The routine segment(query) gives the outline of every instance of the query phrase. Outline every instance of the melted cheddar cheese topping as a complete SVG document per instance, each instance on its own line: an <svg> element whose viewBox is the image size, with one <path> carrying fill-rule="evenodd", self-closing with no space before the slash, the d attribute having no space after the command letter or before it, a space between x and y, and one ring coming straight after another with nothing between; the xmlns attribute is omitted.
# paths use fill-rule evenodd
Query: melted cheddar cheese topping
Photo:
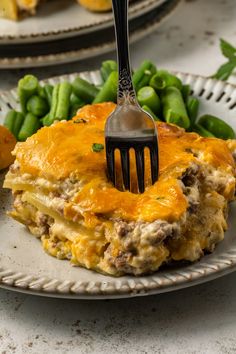
<svg viewBox="0 0 236 354"><path fill-rule="evenodd" d="M187 133L175 126L164 123L158 123L160 170L159 180L152 186L148 187L142 195L119 191L108 181L106 173L106 166L105 149L99 152L94 152L91 147L95 143L104 144L104 128L106 119L115 108L114 103L106 103L86 106L79 111L77 116L71 121L57 123L50 127L46 127L41 129L24 143L18 143L14 151L22 173L30 173L34 178L41 177L51 181L58 181L66 179L73 174L77 180L81 180L82 188L74 195L73 199L67 206L65 210L65 217L69 219L73 218L74 208L77 207L82 210L83 216L90 220L98 214L104 214L109 217L117 217L129 221L143 220L149 222L160 219L172 222L179 219L184 213L188 205L186 198L183 193L179 179L186 169L201 156L201 161L228 172L232 174L234 167L234 161L226 142L216 139L202 138L194 133ZM131 175L136 172L133 168ZM149 166L148 160L145 166Z"/></svg>

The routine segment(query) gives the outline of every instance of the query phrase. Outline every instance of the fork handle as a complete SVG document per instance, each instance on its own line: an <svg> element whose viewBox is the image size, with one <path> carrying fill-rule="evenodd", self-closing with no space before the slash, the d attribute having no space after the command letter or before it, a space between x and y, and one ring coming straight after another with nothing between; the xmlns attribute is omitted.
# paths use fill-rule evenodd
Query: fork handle
<svg viewBox="0 0 236 354"><path fill-rule="evenodd" d="M112 0L114 17L115 21L115 27L117 48L117 52L119 68L119 75L118 92L117 101L118 105L122 104L126 102L134 104L136 103L136 97L135 92L133 86L130 67L129 52L129 42L128 35L129 37L128 23L128 0Z"/></svg>

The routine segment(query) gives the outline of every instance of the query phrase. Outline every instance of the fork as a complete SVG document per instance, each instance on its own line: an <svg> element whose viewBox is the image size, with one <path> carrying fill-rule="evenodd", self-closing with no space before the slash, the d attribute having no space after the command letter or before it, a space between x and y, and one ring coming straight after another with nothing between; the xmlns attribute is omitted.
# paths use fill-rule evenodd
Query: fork
<svg viewBox="0 0 236 354"><path fill-rule="evenodd" d="M128 0L112 0L115 23L117 51L119 67L119 74L117 100L117 107L113 113L108 117L105 128L105 133L106 153L108 177L117 188L116 178L115 161L115 149L120 151L123 185L125 190L130 190L131 185L130 176L130 149L134 149L135 153L136 167L139 194L145 192L145 172L144 149L148 148L150 152L151 173L151 177L153 185L157 181L159 168L157 131L155 123L152 117L142 109L138 104L132 82L129 58L128 29Z"/></svg>

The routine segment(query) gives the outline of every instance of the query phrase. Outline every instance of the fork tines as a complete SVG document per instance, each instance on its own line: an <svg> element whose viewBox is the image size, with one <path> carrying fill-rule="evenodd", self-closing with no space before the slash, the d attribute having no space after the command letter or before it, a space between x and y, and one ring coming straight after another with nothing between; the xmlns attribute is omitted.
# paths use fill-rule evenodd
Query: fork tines
<svg viewBox="0 0 236 354"><path fill-rule="evenodd" d="M153 185L158 179L158 167L159 163L158 158L158 147L157 138L154 134L154 136L138 138L126 139L118 137L106 137L106 156L107 160L108 176L112 183L116 186L115 156L115 150L120 150L123 183L125 190L130 190L131 183L130 178L130 149L134 149L135 153L137 176L138 185L139 193L143 193L145 189L145 170L144 153L144 149L147 148L150 150L151 176Z"/></svg>

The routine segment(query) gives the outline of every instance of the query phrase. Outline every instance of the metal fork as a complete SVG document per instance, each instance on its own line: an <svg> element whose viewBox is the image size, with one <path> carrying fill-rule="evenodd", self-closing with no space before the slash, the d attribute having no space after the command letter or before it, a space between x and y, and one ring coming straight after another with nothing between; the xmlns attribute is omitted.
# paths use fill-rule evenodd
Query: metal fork
<svg viewBox="0 0 236 354"><path fill-rule="evenodd" d="M150 151L151 173L152 183L154 184L158 178L159 163L158 156L158 144L156 127L153 118L148 114L142 110L137 101L132 82L129 59L128 28L128 0L112 0L115 23L117 49L119 68L119 77L117 101L117 107L114 112L110 115L106 123L105 130L106 155L107 163L108 177L116 187L115 154L115 149L120 151L123 182L125 190L130 190L131 183L130 180L130 149L134 149L135 153L138 185L139 193L143 193L145 189L145 174L144 149L148 147Z"/></svg>

